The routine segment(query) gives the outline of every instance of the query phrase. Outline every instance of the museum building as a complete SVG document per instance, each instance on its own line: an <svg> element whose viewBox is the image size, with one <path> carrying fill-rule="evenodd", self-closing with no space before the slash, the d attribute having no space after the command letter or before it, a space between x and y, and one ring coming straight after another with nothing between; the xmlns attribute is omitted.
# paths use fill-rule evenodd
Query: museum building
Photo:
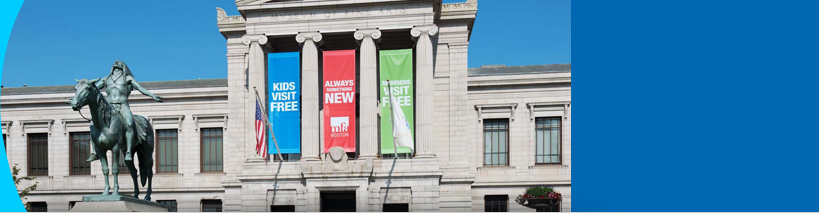
<svg viewBox="0 0 819 213"><path fill-rule="evenodd" d="M144 87L166 100L160 103L140 94L130 96L131 112L146 117L155 129L153 200L177 211L535 211L514 202L530 186L552 186L563 195L563 202L553 211L571 211L571 64L520 66L493 65L467 68L469 41L478 11L478 0L445 4L438 0L293 0L236 0L239 16L227 16L225 11L217 7L217 25L226 42L227 78L152 82L141 82ZM100 194L104 185L100 162L85 162L90 153L89 110L73 111L65 102L74 96L74 85L3 88L0 92L0 118L9 163L20 168L19 175L37 178L22 182L18 189L38 182L37 190L31 191L26 200L35 211L68 211L86 195ZM413 147L395 147L392 138L390 103L399 105L412 131ZM257 153L256 107L261 108L271 125L267 130L269 162ZM131 194L134 188L126 168L119 172L120 194ZM139 81L139 70L132 70Z"/></svg>

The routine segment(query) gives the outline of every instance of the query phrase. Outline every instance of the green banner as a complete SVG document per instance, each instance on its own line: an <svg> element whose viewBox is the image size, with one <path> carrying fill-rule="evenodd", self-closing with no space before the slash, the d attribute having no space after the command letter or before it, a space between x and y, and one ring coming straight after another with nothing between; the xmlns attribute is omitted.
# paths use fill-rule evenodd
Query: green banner
<svg viewBox="0 0 819 213"><path fill-rule="evenodd" d="M414 129L414 93L413 74L412 69L413 65L412 54L412 49L402 49L398 50L384 50L380 51L380 96L379 101L381 109L381 154L391 154L395 152L393 140L389 94L387 92L391 90L393 95L398 102L405 115L413 133L413 139L415 138ZM396 153L411 153L410 149L406 147L399 147ZM392 89L388 88L387 79L389 83Z"/></svg>

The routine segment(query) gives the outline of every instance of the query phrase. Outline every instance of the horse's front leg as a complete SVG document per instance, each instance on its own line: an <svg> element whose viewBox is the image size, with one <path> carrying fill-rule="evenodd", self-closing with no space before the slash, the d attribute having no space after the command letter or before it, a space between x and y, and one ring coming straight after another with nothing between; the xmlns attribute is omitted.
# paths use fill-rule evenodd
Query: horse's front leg
<svg viewBox="0 0 819 213"><path fill-rule="evenodd" d="M100 151L97 147L99 146L94 146L95 150L98 157L102 166L102 170L105 182L104 190L102 194L103 195L108 195L110 187L109 186L109 179L108 174L109 176L109 171L107 153L103 151Z"/></svg>
<svg viewBox="0 0 819 213"><path fill-rule="evenodd" d="M119 163L121 156L122 158L122 153L120 150L119 145L115 145L113 149L112 150L112 161L113 181L114 186L112 195L119 195L118 191L119 189L118 177L119 171Z"/></svg>

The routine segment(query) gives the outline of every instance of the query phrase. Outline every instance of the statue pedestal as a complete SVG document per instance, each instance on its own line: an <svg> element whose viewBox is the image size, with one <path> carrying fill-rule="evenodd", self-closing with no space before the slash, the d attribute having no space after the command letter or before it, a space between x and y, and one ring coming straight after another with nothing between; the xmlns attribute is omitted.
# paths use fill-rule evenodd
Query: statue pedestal
<svg viewBox="0 0 819 213"><path fill-rule="evenodd" d="M129 196L109 195L96 195L92 196L83 196L83 201L76 203L74 207L70 210L73 212L167 212L168 210L160 204L156 202L133 198Z"/></svg>

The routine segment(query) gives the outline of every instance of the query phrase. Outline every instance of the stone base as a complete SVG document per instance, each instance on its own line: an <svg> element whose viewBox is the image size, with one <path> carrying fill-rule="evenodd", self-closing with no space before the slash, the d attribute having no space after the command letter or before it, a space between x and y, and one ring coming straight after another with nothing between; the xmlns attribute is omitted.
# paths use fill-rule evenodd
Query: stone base
<svg viewBox="0 0 819 213"><path fill-rule="evenodd" d="M73 212L167 212L168 210L159 203L135 198L129 196L109 195L95 195L93 196L83 196L83 201L76 203L74 207L70 210Z"/></svg>

